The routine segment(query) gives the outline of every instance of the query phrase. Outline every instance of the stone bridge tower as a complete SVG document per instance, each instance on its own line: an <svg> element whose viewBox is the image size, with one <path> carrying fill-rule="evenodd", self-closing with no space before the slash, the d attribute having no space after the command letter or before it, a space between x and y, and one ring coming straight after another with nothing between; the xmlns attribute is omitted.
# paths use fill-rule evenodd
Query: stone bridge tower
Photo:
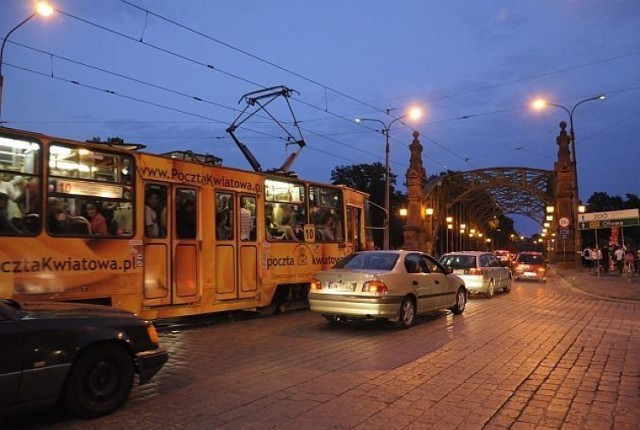
<svg viewBox="0 0 640 430"><path fill-rule="evenodd" d="M423 148L418 139L419 132L415 131L412 133L414 138L409 147L410 151L410 164L406 174L408 198L407 217L406 223L404 227L404 249L413 250L426 251L431 249L432 233L428 224L425 232L424 213L422 206L424 195L424 185L426 181L426 172L422 163L422 152Z"/></svg>
<svg viewBox="0 0 640 430"><path fill-rule="evenodd" d="M571 160L570 146L571 138L566 130L567 123L563 121L559 125L561 130L556 140L558 145L558 160L554 163L555 185L554 191L555 197L554 222L556 226L555 249L554 260L566 264L573 264L576 259L576 245L575 235L577 226L574 207L576 203L574 202L575 184L574 165Z"/></svg>

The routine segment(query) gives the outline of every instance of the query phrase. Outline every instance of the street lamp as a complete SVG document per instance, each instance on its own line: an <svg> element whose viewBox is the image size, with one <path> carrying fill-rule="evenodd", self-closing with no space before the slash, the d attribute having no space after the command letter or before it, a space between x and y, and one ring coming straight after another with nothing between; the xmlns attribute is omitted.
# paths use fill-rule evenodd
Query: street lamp
<svg viewBox="0 0 640 430"><path fill-rule="evenodd" d="M570 129L569 131L571 147L571 158L574 188L573 199L574 197L573 208L573 223L575 243L575 262L577 267L581 267L581 258L578 253L582 248L580 232L577 225L579 200L578 191L577 164L575 145L575 132L573 120L573 116L576 109L581 104L591 101L603 100L606 98L603 94L591 97L582 100L578 102L570 109L564 106L547 102L542 99L538 99L533 103L533 107L539 111L548 105L562 109L569 115L570 123Z"/></svg>
<svg viewBox="0 0 640 430"><path fill-rule="evenodd" d="M361 118L356 118L355 122L371 121L380 123L383 127L381 132L385 137L385 197L384 206L386 213L386 217L384 229L383 250L389 250L389 238L390 234L389 230L390 226L390 143L389 139L391 126L395 123L407 117L415 120L421 116L421 110L418 108L412 108L409 113L394 119L390 122L386 123L379 119ZM392 109L387 109L386 112L388 116L391 110Z"/></svg>
<svg viewBox="0 0 640 430"><path fill-rule="evenodd" d="M5 45L9 37L13 32L33 18L37 15L48 16L53 12L53 8L46 3L41 2L36 4L36 11L34 12L21 22L9 31L4 38L0 50L0 118L1 120L2 104L3 82L2 68L3 60L3 56Z"/></svg>
<svg viewBox="0 0 640 430"><path fill-rule="evenodd" d="M447 253L450 252L450 251L449 239L450 233L453 241L453 217L449 216L446 217L447 228L446 243L446 247Z"/></svg>

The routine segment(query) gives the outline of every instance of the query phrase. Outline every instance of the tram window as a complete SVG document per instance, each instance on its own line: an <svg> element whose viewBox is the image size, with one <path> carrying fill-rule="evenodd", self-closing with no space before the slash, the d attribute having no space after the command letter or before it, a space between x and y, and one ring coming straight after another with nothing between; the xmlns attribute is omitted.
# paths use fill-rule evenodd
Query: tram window
<svg viewBox="0 0 640 430"><path fill-rule="evenodd" d="M233 211L234 205L234 197L231 193L218 192L216 195L216 215L215 219L216 225L216 240L234 240L234 215Z"/></svg>
<svg viewBox="0 0 640 430"><path fill-rule="evenodd" d="M343 223L344 217L342 201L342 191L339 189L328 188L315 186L310 186L310 205L311 219L316 229L316 241L321 242L339 242L343 241Z"/></svg>
<svg viewBox="0 0 640 430"><path fill-rule="evenodd" d="M77 146L56 144L49 147L49 176L48 180L47 219L48 232L53 235L89 236L96 237L131 237L134 233L133 225L134 201L132 182L133 159L130 155L114 153Z"/></svg>
<svg viewBox="0 0 640 430"><path fill-rule="evenodd" d="M307 223L305 205L305 189L303 184L291 182L278 181L267 179L265 182L265 222L266 236L267 240L304 241L304 225Z"/></svg>
<svg viewBox="0 0 640 430"><path fill-rule="evenodd" d="M35 175L39 172L40 158L40 144L30 141L0 136L0 235L34 235L39 232L41 225L41 209L40 196L41 182L40 177Z"/></svg>
<svg viewBox="0 0 640 430"><path fill-rule="evenodd" d="M177 189L176 194L176 215L174 218L176 221L176 234L179 239L195 239L197 234L197 207L196 192L191 189Z"/></svg>
<svg viewBox="0 0 640 430"><path fill-rule="evenodd" d="M165 238L167 231L166 227L167 187L162 185L150 184L145 185L145 214L144 218L145 230L145 236L149 238Z"/></svg>
<svg viewBox="0 0 640 430"><path fill-rule="evenodd" d="M240 239L243 241L256 241L256 201L255 197L243 196L240 199Z"/></svg>

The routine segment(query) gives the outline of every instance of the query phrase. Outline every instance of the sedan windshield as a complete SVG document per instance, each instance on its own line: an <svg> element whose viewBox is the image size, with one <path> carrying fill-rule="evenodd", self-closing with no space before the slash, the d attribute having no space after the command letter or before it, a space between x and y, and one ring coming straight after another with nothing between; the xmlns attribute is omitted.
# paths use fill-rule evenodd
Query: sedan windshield
<svg viewBox="0 0 640 430"><path fill-rule="evenodd" d="M395 265L398 258L398 254L381 252L366 252L362 253L358 253L352 254L339 261L333 268L380 270L392 270Z"/></svg>
<svg viewBox="0 0 640 430"><path fill-rule="evenodd" d="M441 263L446 267L454 269L461 269L476 268L476 257L471 255L446 255L441 258Z"/></svg>

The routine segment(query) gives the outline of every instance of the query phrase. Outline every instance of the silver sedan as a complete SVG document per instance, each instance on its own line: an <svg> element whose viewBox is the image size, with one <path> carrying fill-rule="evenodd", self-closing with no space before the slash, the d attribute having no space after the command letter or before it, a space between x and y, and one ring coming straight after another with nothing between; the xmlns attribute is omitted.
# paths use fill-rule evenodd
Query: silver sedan
<svg viewBox="0 0 640 430"><path fill-rule="evenodd" d="M467 301L468 293L463 280L446 269L434 258L421 252L396 250L398 251L368 251L351 254L341 260L331 269L318 272L312 280L309 300L311 311L321 314L332 323L353 319L387 319L395 321L399 327L406 328L413 324L416 315L440 309L449 309L455 314L460 314L464 311Z"/></svg>

